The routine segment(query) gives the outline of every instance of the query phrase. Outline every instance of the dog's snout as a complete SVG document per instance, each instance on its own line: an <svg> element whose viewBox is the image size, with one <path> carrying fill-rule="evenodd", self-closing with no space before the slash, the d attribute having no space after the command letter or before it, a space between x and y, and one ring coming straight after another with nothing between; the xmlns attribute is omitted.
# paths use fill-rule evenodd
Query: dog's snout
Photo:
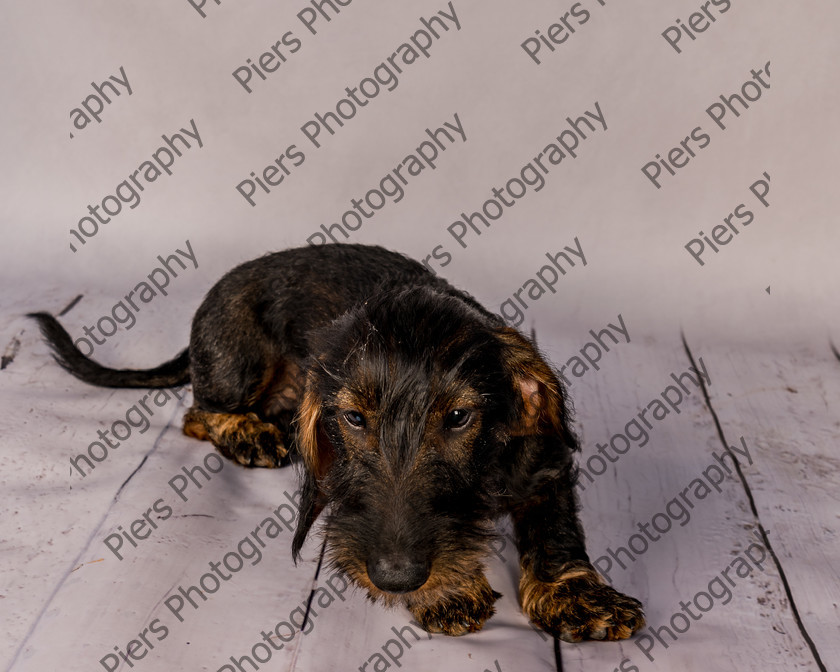
<svg viewBox="0 0 840 672"><path fill-rule="evenodd" d="M410 592L419 588L425 583L429 576L430 570L429 563L424 560L416 560L404 555L392 554L372 558L367 561L367 570L369 578L377 588L390 593L403 593Z"/></svg>

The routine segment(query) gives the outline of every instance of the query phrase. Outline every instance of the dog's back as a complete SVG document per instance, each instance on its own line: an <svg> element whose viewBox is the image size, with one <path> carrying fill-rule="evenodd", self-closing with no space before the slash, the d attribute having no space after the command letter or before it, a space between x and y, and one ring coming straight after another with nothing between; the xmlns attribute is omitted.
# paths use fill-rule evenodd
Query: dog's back
<svg viewBox="0 0 840 672"><path fill-rule="evenodd" d="M199 308L193 321L192 338L198 341L171 360L151 369L114 369L103 366L78 351L68 333L53 316L45 312L30 313L29 317L36 319L59 364L76 377L91 384L104 387L162 388L182 385L192 380L191 354L196 350L218 350L222 345L216 341L224 330L240 340L233 347L242 346L241 338L253 329L270 334L282 343L284 352L303 359L307 353L306 335L329 322L353 306L389 288L409 285L434 287L447 293L461 294L421 264L401 254L376 246L348 244L294 248L266 255L237 266L222 277L210 290ZM481 308L464 293L464 299ZM218 329L205 329L212 324L218 325Z"/></svg>
<svg viewBox="0 0 840 672"><path fill-rule="evenodd" d="M308 351L306 336L330 322L346 311L376 295L403 287L430 287L443 293L457 295L484 311L477 303L418 262L398 253L380 247L357 244L300 247L269 254L242 264L228 272L210 291L195 315L193 338L200 337L194 327L207 320L229 322L232 317L241 331L243 317L251 322L252 316L243 315L243 307L253 308L260 328L268 330L289 354L304 358Z"/></svg>

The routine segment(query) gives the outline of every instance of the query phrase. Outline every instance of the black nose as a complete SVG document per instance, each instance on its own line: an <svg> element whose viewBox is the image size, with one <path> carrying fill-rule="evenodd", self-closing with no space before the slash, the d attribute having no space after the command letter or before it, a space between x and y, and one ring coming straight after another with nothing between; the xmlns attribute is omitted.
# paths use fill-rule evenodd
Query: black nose
<svg viewBox="0 0 840 672"><path fill-rule="evenodd" d="M367 570L369 578L377 588L390 593L403 593L412 591L421 587L427 581L430 571L429 562L414 560L404 555L392 554L369 559L367 563Z"/></svg>

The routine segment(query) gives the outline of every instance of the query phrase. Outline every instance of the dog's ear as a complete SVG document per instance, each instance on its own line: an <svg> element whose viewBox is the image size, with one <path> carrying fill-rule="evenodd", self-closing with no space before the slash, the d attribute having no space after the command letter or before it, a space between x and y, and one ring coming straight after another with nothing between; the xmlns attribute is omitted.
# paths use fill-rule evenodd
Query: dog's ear
<svg viewBox="0 0 840 672"><path fill-rule="evenodd" d="M518 414L511 433L516 436L539 435L554 435L563 438L570 447L576 446L577 442L570 428L570 414L567 407L565 391L561 382L530 341L514 328L505 327L498 331L497 335L504 347L503 355L504 365L513 379L516 393L521 396L521 405L518 404Z"/></svg>
<svg viewBox="0 0 840 672"><path fill-rule="evenodd" d="M297 445L307 471L318 480L325 475L331 461L331 448L325 441L320 429L321 411L321 399L316 390L317 382L315 375L311 371L307 376L301 402L297 414Z"/></svg>
<svg viewBox="0 0 840 672"><path fill-rule="evenodd" d="M295 563L299 557L301 549L310 528L326 505L326 497L318 482L326 475L333 458L332 447L320 427L321 409L321 401L316 389L316 380L311 372L307 377L304 391L297 415L297 447L303 461L305 470L301 492L300 508L292 546L292 552Z"/></svg>
<svg viewBox="0 0 840 672"><path fill-rule="evenodd" d="M292 543L292 556L296 565L300 555L300 551L311 527L325 506L325 498L312 474L307 471L304 476L301 491L301 495L297 523Z"/></svg>

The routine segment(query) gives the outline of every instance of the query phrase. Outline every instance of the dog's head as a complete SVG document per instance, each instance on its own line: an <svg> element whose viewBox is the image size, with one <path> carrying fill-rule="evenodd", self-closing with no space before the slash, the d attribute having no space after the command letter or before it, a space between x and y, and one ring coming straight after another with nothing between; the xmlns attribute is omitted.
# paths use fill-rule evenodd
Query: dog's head
<svg viewBox="0 0 840 672"><path fill-rule="evenodd" d="M511 471L528 471L528 458L517 454L526 436L555 436L568 446L573 446L560 382L527 339L457 296L422 287L385 293L346 314L312 338L314 352L298 417L298 444L306 470L301 509L292 550L297 557L309 528L324 507L330 506L325 528L329 559L376 599L392 600L394 596L418 590L439 590L479 571L495 517L503 507Z"/></svg>

